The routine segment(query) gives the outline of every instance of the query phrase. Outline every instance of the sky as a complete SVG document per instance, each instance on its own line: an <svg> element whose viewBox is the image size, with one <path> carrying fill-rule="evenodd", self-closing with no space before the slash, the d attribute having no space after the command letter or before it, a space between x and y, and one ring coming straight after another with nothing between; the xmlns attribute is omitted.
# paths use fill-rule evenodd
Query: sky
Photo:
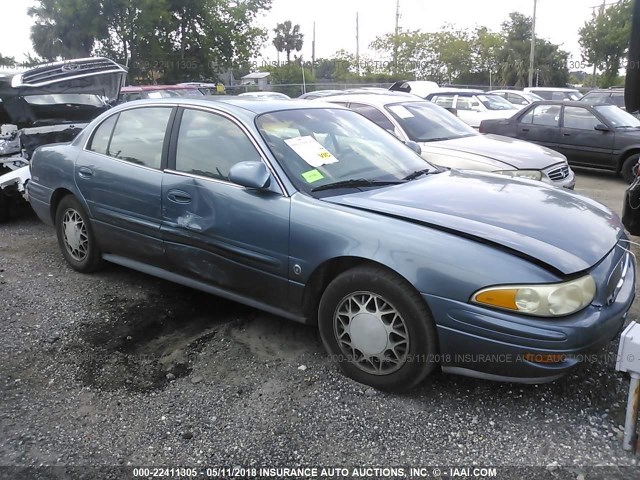
<svg viewBox="0 0 640 480"><path fill-rule="evenodd" d="M277 23L289 20L300 25L305 38L302 54L307 61L311 59L312 34L314 20L316 25L316 58L329 57L342 48L354 54L356 49L355 30L355 17L359 13L360 35L360 52L374 57L367 47L376 37L393 31L395 23L396 0L273 0L271 12L259 18L259 23L269 29L270 33ZM475 26L484 26L497 31L510 12L515 11L532 16L534 0L448 0L444 2L436 0L400 0L400 25L403 29L436 31L446 22L461 28L471 28ZM537 0L537 36L561 45L564 50L570 52L569 60L581 61L578 43L578 29L590 18L594 6L601 4L602 0ZM32 50L29 33L33 20L27 14L27 9L35 4L35 0L2 0L3 27L0 31L0 53L5 56L13 56L19 61L24 59L24 55ZM272 61L276 59L276 50L270 43L257 56L256 61ZM610 3L616 0L605 0Z"/></svg>

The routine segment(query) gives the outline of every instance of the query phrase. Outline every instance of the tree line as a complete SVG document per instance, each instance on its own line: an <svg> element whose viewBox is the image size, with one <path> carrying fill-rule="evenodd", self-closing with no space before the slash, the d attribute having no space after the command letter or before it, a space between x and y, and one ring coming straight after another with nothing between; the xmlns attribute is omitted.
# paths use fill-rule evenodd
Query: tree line
<svg viewBox="0 0 640 480"><path fill-rule="evenodd" d="M270 35L268 30L257 25L256 19L271 8L272 0L39 0L28 12L34 20L30 36L37 57L27 57L27 64L96 55L109 57L130 67L130 83L175 82L190 80L216 81L223 72L233 69L237 76L247 73ZM388 82L394 80L414 78L456 84L527 86L532 25L532 18L513 11L496 32L483 27L461 29L447 23L438 31L404 30L379 36L369 46L371 53L357 57L344 49L327 58L319 58L313 64L307 63L306 81L325 80L345 82ZM622 0L617 3L597 10L578 32L582 58L574 59L558 45L544 39L537 39L535 49L534 82L540 85L559 86L570 82L569 66L573 69L601 71L599 85L605 87L619 83L618 72L624 65L630 31L632 0ZM303 47L304 37L299 26L288 20L272 29L272 44L278 52L286 54L287 64L276 63L262 68L271 72L274 83L302 83L301 56L296 55ZM0 67L15 64L15 58L0 56Z"/></svg>

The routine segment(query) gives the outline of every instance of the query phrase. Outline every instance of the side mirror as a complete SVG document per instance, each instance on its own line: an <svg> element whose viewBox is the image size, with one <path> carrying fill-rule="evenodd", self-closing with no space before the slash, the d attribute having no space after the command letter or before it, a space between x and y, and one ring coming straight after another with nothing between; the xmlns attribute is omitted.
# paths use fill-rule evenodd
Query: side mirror
<svg viewBox="0 0 640 480"><path fill-rule="evenodd" d="M263 189L269 187L271 175L264 163L260 161L244 161L236 164L232 166L229 172L229 180L237 184L250 189Z"/></svg>
<svg viewBox="0 0 640 480"><path fill-rule="evenodd" d="M458 112L456 108L450 107L446 107L445 109L454 115L457 116Z"/></svg>
<svg viewBox="0 0 640 480"><path fill-rule="evenodd" d="M415 142L411 141L407 141L404 143L416 153L421 156L422 150L419 144Z"/></svg>
<svg viewBox="0 0 640 480"><path fill-rule="evenodd" d="M603 124L596 124L594 128L595 130L605 132L609 132L610 130L610 128Z"/></svg>

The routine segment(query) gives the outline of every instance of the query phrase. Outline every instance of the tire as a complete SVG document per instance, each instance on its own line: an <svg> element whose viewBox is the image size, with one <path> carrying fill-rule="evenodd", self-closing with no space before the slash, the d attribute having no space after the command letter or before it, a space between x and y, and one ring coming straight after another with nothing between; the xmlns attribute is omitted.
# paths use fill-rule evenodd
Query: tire
<svg viewBox="0 0 640 480"><path fill-rule="evenodd" d="M10 198L7 196L0 190L0 223L7 222L10 218Z"/></svg>
<svg viewBox="0 0 640 480"><path fill-rule="evenodd" d="M438 348L436 328L431 315L425 303L413 286L397 275L380 267L364 266L353 268L337 276L328 286L324 292L319 305L318 319L321 338L332 359L337 361L344 374L356 381L381 390L396 391L408 390L423 381L435 368ZM359 313L352 314L356 307ZM390 341L396 341L392 348Z"/></svg>
<svg viewBox="0 0 640 480"><path fill-rule="evenodd" d="M640 158L640 154L633 154L624 160L621 169L621 175L625 182L631 184L636 176L636 166Z"/></svg>
<svg viewBox="0 0 640 480"><path fill-rule="evenodd" d="M71 195L67 195L60 202L56 211L55 224L58 242L63 255L72 268L83 273L89 273L95 271L101 267L102 263L101 253L97 245L87 213L77 199Z"/></svg>

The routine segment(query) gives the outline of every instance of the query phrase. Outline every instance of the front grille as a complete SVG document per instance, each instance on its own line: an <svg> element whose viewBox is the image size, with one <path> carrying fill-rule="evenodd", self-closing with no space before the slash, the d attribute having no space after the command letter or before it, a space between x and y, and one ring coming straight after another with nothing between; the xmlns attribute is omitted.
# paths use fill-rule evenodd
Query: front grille
<svg viewBox="0 0 640 480"><path fill-rule="evenodd" d="M564 179L568 177L570 173L569 167L568 165L564 165L559 167L555 167L546 172L549 178L554 181L559 181Z"/></svg>
<svg viewBox="0 0 640 480"><path fill-rule="evenodd" d="M94 74L104 72L113 72L122 71L121 67L111 60L104 58L90 58L92 59L74 60L66 62L38 67L29 70L22 74L21 81L21 85L37 85L54 81L61 79L73 77L80 75Z"/></svg>

